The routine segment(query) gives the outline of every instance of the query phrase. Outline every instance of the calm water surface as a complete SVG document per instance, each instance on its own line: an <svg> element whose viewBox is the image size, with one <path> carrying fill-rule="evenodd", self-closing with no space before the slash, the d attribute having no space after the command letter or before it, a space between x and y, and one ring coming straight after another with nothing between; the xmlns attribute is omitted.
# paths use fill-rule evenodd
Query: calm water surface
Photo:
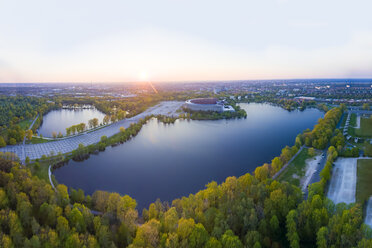
<svg viewBox="0 0 372 248"><path fill-rule="evenodd" d="M97 155L92 155L89 159L82 162L71 161L65 166L56 170L54 174L58 182L74 188L82 188L86 193L91 194L96 190L105 190L129 195L137 200L139 209L146 207L158 198L170 202L174 199L194 193L203 188L209 182L213 180L219 183L229 176L239 176L249 172L253 172L256 167L270 161L273 157L278 156L285 145L293 145L296 135L307 128L312 128L323 113L316 109L308 109L302 112L298 111L289 112L281 108L265 104L242 104L241 106L247 111L248 119L236 120L202 121L178 121L172 125L165 125L154 120L149 122L134 139L116 147L110 147Z"/></svg>
<svg viewBox="0 0 372 248"><path fill-rule="evenodd" d="M105 114L96 109L79 109L75 110L71 109L61 109L59 110L53 110L43 117L43 122L38 131L40 135L41 133L45 137L51 137L53 132L59 133L60 131L64 136L66 133L66 128L76 124L85 123L87 126L90 119L97 118L99 119L99 123L101 123L105 115Z"/></svg>

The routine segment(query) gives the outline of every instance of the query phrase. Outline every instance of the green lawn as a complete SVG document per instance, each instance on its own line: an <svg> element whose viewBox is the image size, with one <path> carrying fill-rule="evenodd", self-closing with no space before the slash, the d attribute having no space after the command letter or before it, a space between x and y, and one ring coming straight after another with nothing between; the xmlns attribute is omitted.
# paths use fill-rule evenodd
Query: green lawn
<svg viewBox="0 0 372 248"><path fill-rule="evenodd" d="M359 159L357 162L357 175L356 196L356 201L362 203L369 198L372 194L372 160L370 159Z"/></svg>
<svg viewBox="0 0 372 248"><path fill-rule="evenodd" d="M50 163L48 162L39 161L39 166L35 166L35 163L33 163L26 166L31 169L32 175L38 176L37 177L46 181L49 182L48 170Z"/></svg>
<svg viewBox="0 0 372 248"><path fill-rule="evenodd" d="M306 149L305 147L292 162L287 168L278 178L279 181L285 181L289 183L293 184L297 186L300 186L300 179L305 175L306 171L305 172L306 165L305 161L310 158L307 147ZM298 175L294 178L293 175Z"/></svg>
<svg viewBox="0 0 372 248"><path fill-rule="evenodd" d="M356 122L357 116L354 112L353 114L351 114L350 118L350 122L349 123L351 127L355 127L356 126Z"/></svg>
<svg viewBox="0 0 372 248"><path fill-rule="evenodd" d="M355 134L360 137L372 137L372 118L361 118L361 124L360 129L355 129Z"/></svg>
<svg viewBox="0 0 372 248"><path fill-rule="evenodd" d="M22 129L27 130L30 126L33 120L27 119L29 120L24 120L18 123Z"/></svg>
<svg viewBox="0 0 372 248"><path fill-rule="evenodd" d="M29 164L26 166L31 169L32 174L43 180L47 181L49 184L49 177L48 170L50 165L53 165L60 161L61 161L61 159L56 157L55 158L49 159L46 161L39 161L39 166L35 165L35 163L37 162L33 161ZM52 179L55 186L58 184L58 183L52 174Z"/></svg>
<svg viewBox="0 0 372 248"><path fill-rule="evenodd" d="M352 136L356 136L355 131L357 129L353 128L356 126L356 114L351 114L349 125L348 130L348 134Z"/></svg>
<svg viewBox="0 0 372 248"><path fill-rule="evenodd" d="M53 140L48 140L37 137L32 137L32 138L31 142L27 140L26 142L29 143L35 144L44 143L52 141Z"/></svg>

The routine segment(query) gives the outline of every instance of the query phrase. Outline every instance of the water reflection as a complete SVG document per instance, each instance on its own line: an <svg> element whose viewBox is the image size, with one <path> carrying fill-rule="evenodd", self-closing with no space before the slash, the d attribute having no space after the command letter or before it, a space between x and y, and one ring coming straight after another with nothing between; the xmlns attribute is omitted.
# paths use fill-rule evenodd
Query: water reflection
<svg viewBox="0 0 372 248"><path fill-rule="evenodd" d="M322 117L323 113L316 109L308 109L302 112L298 111L289 112L281 108L265 104L242 104L248 115L247 119L236 120L202 121L177 121L172 125L165 125L154 120L145 125L138 136L128 142L113 148L107 148L105 152L93 155L89 159L82 162L71 161L65 166L53 172L59 182L75 188L81 188L90 194L97 190L115 191L124 194L128 194L137 200L140 209L159 198L164 201L170 201L178 197L186 196L203 188L209 182L213 180L221 183L227 176L239 176L252 171L257 167L277 156L285 145L293 145L296 135L307 128L312 128L318 118Z"/></svg>
<svg viewBox="0 0 372 248"><path fill-rule="evenodd" d="M59 133L60 131L64 136L66 133L66 128L80 123L86 123L87 126L90 119L97 118L99 119L99 123L101 123L105 115L105 114L100 111L96 109L75 109L77 110L69 109L61 109L59 110L54 110L50 112L43 117L43 122L41 126L38 131L40 135L41 133L45 137L51 137L53 132Z"/></svg>

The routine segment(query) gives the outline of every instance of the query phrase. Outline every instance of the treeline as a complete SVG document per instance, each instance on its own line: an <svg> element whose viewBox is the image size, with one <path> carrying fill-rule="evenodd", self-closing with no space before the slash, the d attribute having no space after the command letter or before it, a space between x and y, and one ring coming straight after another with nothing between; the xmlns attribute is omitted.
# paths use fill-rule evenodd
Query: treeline
<svg viewBox="0 0 372 248"><path fill-rule="evenodd" d="M80 133L84 131L85 131L86 127L86 124L84 123L80 123L80 124L70 126L72 127L67 127L66 130L66 136L68 136L72 134ZM54 134L53 133L53 137L56 138Z"/></svg>
<svg viewBox="0 0 372 248"><path fill-rule="evenodd" d="M0 96L0 147L3 147L7 145L14 145L22 141L25 135L25 131L28 127L29 123L25 121L34 119L39 113L41 115L56 107L54 103L49 101L44 98L31 97L19 96ZM40 120L37 120L36 127L40 122Z"/></svg>
<svg viewBox="0 0 372 248"><path fill-rule="evenodd" d="M258 179L263 180L273 176L278 172L279 172L282 167L287 163L288 163L293 156L297 153L300 147L298 144L295 145L291 147L287 146L281 150L281 155L272 159L271 164L265 163L265 164L261 166L256 168L254 174Z"/></svg>
<svg viewBox="0 0 372 248"><path fill-rule="evenodd" d="M43 113L47 111L52 107L54 107L53 103L49 102L44 98L31 97L19 96L0 96L0 126L3 126L3 128L9 127L14 125L25 119L30 119L34 117L39 113Z"/></svg>
<svg viewBox="0 0 372 248"><path fill-rule="evenodd" d="M88 196L81 199L74 195L71 200L65 185L58 185L55 192L47 182L32 176L29 170L16 164L12 166L10 162L0 160L0 247L33 247L77 247L125 247L132 232L136 230L135 222L137 218L136 202L128 196L122 197L115 193L101 192L96 192L92 197ZM90 205L97 209L103 209L102 215L94 216L95 212L86 207Z"/></svg>
<svg viewBox="0 0 372 248"><path fill-rule="evenodd" d="M290 161L290 160L298 151L302 145L311 146L318 149L326 148L325 147L331 137L331 144L335 145L339 148L341 152L345 143L342 133L336 132L336 135L332 137L333 132L336 126L339 121L342 114L343 110L342 108L333 108L327 112L323 118L319 119L317 123L312 131L308 130L301 134L297 135L295 142L295 145L291 147L287 146L282 149L280 156L276 157L272 160L270 164L266 163L262 166L256 168L254 174L262 180L273 176L280 171L281 168ZM320 144L319 140L322 140L322 147L317 146ZM312 139L315 142L311 142Z"/></svg>
<svg viewBox="0 0 372 248"><path fill-rule="evenodd" d="M335 205L310 188L308 201L303 201L300 189L287 183L280 183L271 179L261 180L249 174L238 177L228 177L224 183L219 185L215 182L208 183L206 188L193 195L174 200L171 205L157 201L144 210L140 218L136 207L136 201L127 195L98 191L91 196L86 196L82 190L71 190L69 195L66 185L58 185L55 192L47 182L32 176L28 169L4 160L0 160L0 247L164 247L237 248L242 247L368 247L372 244L370 239L370 230L363 223L363 212L360 205L347 206L343 204Z"/></svg>
<svg viewBox="0 0 372 248"><path fill-rule="evenodd" d="M325 114L324 118L319 119L313 130L307 130L302 134L298 136L302 144L313 147L317 149L324 149L329 141L333 134L333 130L334 130L341 117L344 110L345 106L340 106L342 107L337 107L330 110Z"/></svg>
<svg viewBox="0 0 372 248"><path fill-rule="evenodd" d="M238 101L241 102L248 102L266 103L268 102L280 106L285 109L289 111L296 109L304 110L308 107L313 107L317 106L316 102L314 101L300 101L291 98L285 99L281 96L278 97L276 94L272 93L266 93L268 92L258 94L256 93L251 93L247 92L246 94L236 94L235 98L240 95L241 97L242 98Z"/></svg>
<svg viewBox="0 0 372 248"><path fill-rule="evenodd" d="M119 143L123 143L132 138L138 134L142 127L149 119L153 118L153 116L148 116L143 119L141 119L136 123L131 123L129 127L126 130L124 127L120 127L119 131L120 132L110 137L102 136L100 141L98 143L87 146L80 144L77 149L72 152L72 158L75 160L83 160L88 158L90 154L94 154L100 151L104 151L107 146L115 146L119 144ZM59 166L61 165L57 165L57 167Z"/></svg>
<svg viewBox="0 0 372 248"><path fill-rule="evenodd" d="M310 185L308 199L304 200L300 189L285 182L281 183L256 173L254 175L246 174L238 178L229 176L225 182L219 185L215 182L208 183L205 189L180 199L176 199L170 204L157 201L142 211L142 217L139 217L134 199L114 193L98 191L91 196L86 196L82 190L71 190L70 195L64 185L58 185L56 191L47 183L31 175L30 170L0 159L0 245L5 247L165 247L235 248L251 247L372 247L372 231L363 222L363 209L357 204L350 205L342 204L335 205L323 195L331 173L332 163L338 155L336 148L330 147L327 154L327 163L321 174L321 182ZM95 151L101 147L118 142L123 142L136 134L148 119L144 119L126 129L121 128L120 133L110 138L103 136L98 144L86 147L81 145L74 153L75 157ZM285 147L279 159L283 162L291 158L300 144L299 136L294 147Z"/></svg>
<svg viewBox="0 0 372 248"><path fill-rule="evenodd" d="M223 119L242 118L246 118L247 114L244 109L241 109L240 106L237 105L233 106L236 112L226 111L222 112L208 111L196 111L190 110L186 108L183 109L188 115L192 120L214 120Z"/></svg>

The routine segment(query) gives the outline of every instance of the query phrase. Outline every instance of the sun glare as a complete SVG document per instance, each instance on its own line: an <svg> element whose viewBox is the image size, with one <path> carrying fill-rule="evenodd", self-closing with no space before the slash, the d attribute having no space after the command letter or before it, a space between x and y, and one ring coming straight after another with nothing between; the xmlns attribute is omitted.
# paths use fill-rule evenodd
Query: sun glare
<svg viewBox="0 0 372 248"><path fill-rule="evenodd" d="M144 71L142 71L139 76L139 80L142 81L148 81L149 78L147 73Z"/></svg>

